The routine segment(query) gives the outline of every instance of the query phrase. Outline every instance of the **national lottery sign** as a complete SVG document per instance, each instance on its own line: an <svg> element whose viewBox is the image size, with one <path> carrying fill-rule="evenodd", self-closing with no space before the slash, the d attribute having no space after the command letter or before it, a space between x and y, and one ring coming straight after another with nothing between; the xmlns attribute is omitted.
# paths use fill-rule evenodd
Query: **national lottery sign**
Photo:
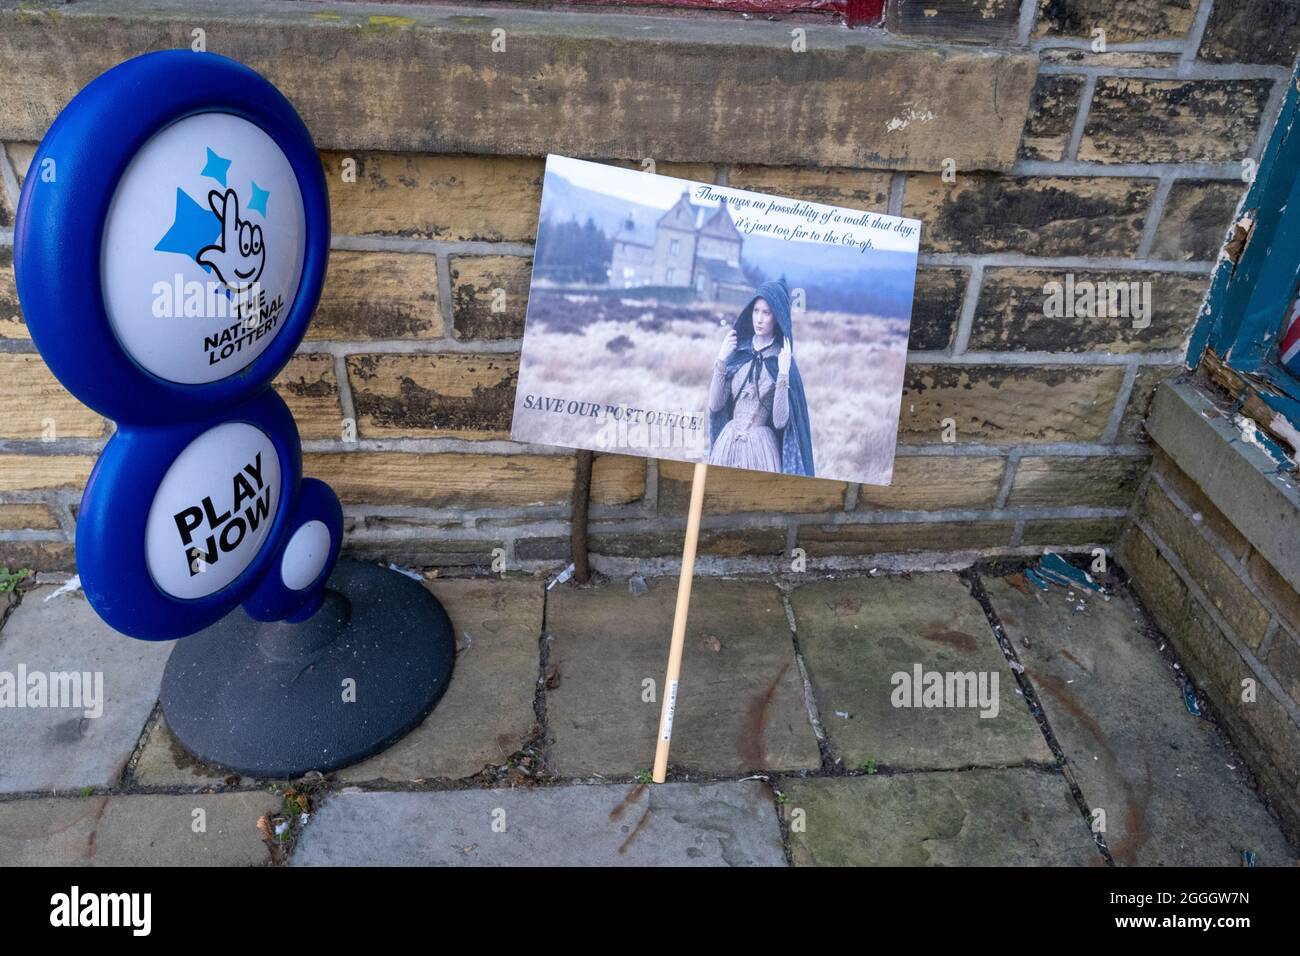
<svg viewBox="0 0 1300 956"><path fill-rule="evenodd" d="M258 620L300 619L317 609L342 539L342 509L328 485L302 477L299 435L289 409L269 386L299 345L320 296L329 247L328 203L318 152L296 111L272 85L250 69L215 54L168 50L135 58L103 74L73 98L42 141L24 183L15 230L15 264L19 296L34 342L54 374L74 396L118 424L89 479L77 521L77 560L85 595L100 616L120 632L146 639L180 638L210 625L241 603Z"/></svg>

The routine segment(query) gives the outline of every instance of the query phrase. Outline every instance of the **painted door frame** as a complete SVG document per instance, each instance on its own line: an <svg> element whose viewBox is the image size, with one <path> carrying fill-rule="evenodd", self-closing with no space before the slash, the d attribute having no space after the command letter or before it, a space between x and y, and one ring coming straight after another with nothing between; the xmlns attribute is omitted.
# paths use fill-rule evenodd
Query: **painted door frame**
<svg viewBox="0 0 1300 956"><path fill-rule="evenodd" d="M1207 346L1233 370L1258 377L1273 388L1260 390L1260 398L1300 427L1300 362L1293 360L1290 370L1282 365L1278 351L1283 323L1300 287L1300 76L1296 74L1288 84L1276 125L1233 229L1245 227L1247 219L1254 220L1237 263L1222 253L1200 319L1189 343L1187 364L1194 369L1200 362Z"/></svg>

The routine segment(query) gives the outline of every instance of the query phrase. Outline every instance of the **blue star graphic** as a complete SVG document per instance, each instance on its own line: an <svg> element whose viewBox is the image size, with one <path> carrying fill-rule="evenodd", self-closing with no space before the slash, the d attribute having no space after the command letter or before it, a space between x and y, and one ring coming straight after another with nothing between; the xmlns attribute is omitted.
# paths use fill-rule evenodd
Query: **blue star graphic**
<svg viewBox="0 0 1300 956"><path fill-rule="evenodd" d="M257 211L265 217L267 214L266 204L269 197L269 191L262 189L254 180L252 183L252 197L248 204L248 209Z"/></svg>
<svg viewBox="0 0 1300 956"><path fill-rule="evenodd" d="M178 253L194 259L201 249L215 242L221 232L221 223L208 206L201 206L178 187L176 191L174 222L155 247L156 251Z"/></svg>
<svg viewBox="0 0 1300 956"><path fill-rule="evenodd" d="M202 171L201 175L214 179L223 186L227 186L227 176L232 160L221 157L208 146L206 164Z"/></svg>

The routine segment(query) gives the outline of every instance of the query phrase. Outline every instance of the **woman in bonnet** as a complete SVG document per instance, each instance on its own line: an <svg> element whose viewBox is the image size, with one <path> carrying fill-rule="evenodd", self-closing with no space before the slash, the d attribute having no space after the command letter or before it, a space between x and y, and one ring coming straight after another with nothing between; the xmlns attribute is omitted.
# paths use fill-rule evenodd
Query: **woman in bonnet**
<svg viewBox="0 0 1300 956"><path fill-rule="evenodd" d="M810 476L814 473L809 414L803 384L794 359L790 292L784 278L761 285L725 336L714 365L709 394L711 444L708 463L723 466Z"/></svg>

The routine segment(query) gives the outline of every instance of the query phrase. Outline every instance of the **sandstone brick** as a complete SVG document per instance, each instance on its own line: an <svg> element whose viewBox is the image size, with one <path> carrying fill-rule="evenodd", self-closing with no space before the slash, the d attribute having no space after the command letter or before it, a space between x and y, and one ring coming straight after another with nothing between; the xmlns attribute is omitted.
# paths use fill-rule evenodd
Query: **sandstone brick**
<svg viewBox="0 0 1300 956"><path fill-rule="evenodd" d="M901 441L933 443L942 442L946 418L955 421L957 443L995 443L1093 441L1101 437L1124 375L1118 367L1057 366L933 365L918 364L907 367L901 408L899 437Z"/></svg>
<svg viewBox="0 0 1300 956"><path fill-rule="evenodd" d="M725 468L710 468L705 488L704 513L710 515L744 512L826 512L843 510L846 482L764 473ZM684 515L689 503L693 465L683 462L660 460L659 465L658 490L658 507L661 514Z"/></svg>
<svg viewBox="0 0 1300 956"><path fill-rule="evenodd" d="M622 505L640 500L645 494L646 461L639 457L601 453L593 458L591 501L596 504L609 505Z"/></svg>
<svg viewBox="0 0 1300 956"><path fill-rule="evenodd" d="M850 524L817 526L809 524L798 529L796 543L811 556L860 555L934 551L948 552L1008 546L1014 526L1012 521L971 521L962 522Z"/></svg>
<svg viewBox="0 0 1300 956"><path fill-rule="evenodd" d="M1130 525L1121 538L1117 553L1143 605L1163 632L1172 636L1186 626L1190 596L1186 584L1162 553L1159 547L1138 526Z"/></svg>
<svg viewBox="0 0 1300 956"><path fill-rule="evenodd" d="M1128 403L1122 417L1117 440L1132 442L1144 442L1148 440L1145 429L1145 423L1156 388L1163 381L1187 371L1182 365L1173 366L1146 366L1138 369Z"/></svg>
<svg viewBox="0 0 1300 956"><path fill-rule="evenodd" d="M37 572L70 572L76 569L75 547L71 542L57 541L11 541L0 541L0 565L12 569L27 568Z"/></svg>
<svg viewBox="0 0 1300 956"><path fill-rule="evenodd" d="M948 47L897 42L868 42L831 22L807 24L807 51L792 56L788 24L754 18L738 39L734 23L714 18L648 17L629 30L626 16L586 11L555 20L532 11L497 8L491 22L508 30L509 53L493 52L486 21L422 4L406 5L400 29L374 29L366 10L343 5L336 18L312 19L307 9L259 5L255 30L240 11L223 8L204 18L207 46L252 67L278 86L302 114L321 149L527 156L653 157L659 162L747 163L937 169L945 156L956 159L960 168L1008 169L1014 160L1038 58L1030 50ZM0 62L6 63L6 96L0 100L0 137L36 140L74 93L105 69L149 49L189 47L194 16L183 0L125 10L69 3L47 17L6 3L0 9Z"/></svg>
<svg viewBox="0 0 1300 956"><path fill-rule="evenodd" d="M463 530L465 526L463 519L440 517L434 517L423 511L408 512L402 513L370 513L354 517L354 527L368 531L422 531L440 535Z"/></svg>
<svg viewBox="0 0 1300 956"><path fill-rule="evenodd" d="M338 438L342 436L342 416L334 370L334 358L327 354L304 353L295 355L274 382L274 386L293 413L301 436L304 440Z"/></svg>
<svg viewBox="0 0 1300 956"><path fill-rule="evenodd" d="M1209 261L1216 260L1237 206L1246 188L1246 184L1236 181L1177 180L1171 188L1151 251L1152 256L1159 259Z"/></svg>
<svg viewBox="0 0 1300 956"><path fill-rule="evenodd" d="M0 399L6 412L0 420L0 438L53 440L76 437L99 437L105 434L106 420L83 405L63 388L38 355L33 353L0 353Z"/></svg>
<svg viewBox="0 0 1300 956"><path fill-rule="evenodd" d="M1270 673L1277 679L1293 702L1300 701L1300 641L1292 634L1282 630L1274 638L1266 660Z"/></svg>
<svg viewBox="0 0 1300 956"><path fill-rule="evenodd" d="M329 481L346 504L387 505L416 505L429 508L479 508L545 505L567 505L571 501L575 459L571 456L491 455L460 453L349 452L345 453L305 453L303 473ZM644 460L627 456L597 454L593 463L591 499L595 505L623 505L644 497ZM0 491L29 487L24 485L5 486L5 456L0 456ZM31 464L20 463L13 469L19 474Z"/></svg>
<svg viewBox="0 0 1300 956"><path fill-rule="evenodd" d="M436 338L443 335L445 325L439 308L436 258L430 255L385 252L337 250L332 252L321 301L309 327L308 338L353 340L368 339Z"/></svg>
<svg viewBox="0 0 1300 956"><path fill-rule="evenodd" d="M1118 51L1094 52L1088 48L1052 48L1039 51L1042 64L1106 67L1120 69L1161 69L1177 67L1180 57L1178 53L1165 53L1141 51Z"/></svg>
<svg viewBox="0 0 1300 956"><path fill-rule="evenodd" d="M785 553L786 531L780 528L761 529L701 529L696 553L713 557L771 557ZM588 540L592 553L614 557L646 558L681 556L685 531L676 531L632 533L611 532L594 534ZM516 539L515 556L521 560L567 561L571 553L570 538L546 537Z"/></svg>
<svg viewBox="0 0 1300 956"><path fill-rule="evenodd" d="M1293 65L1300 45L1300 6L1290 0L1235 0L1228 2L1219 1L1212 8L1198 54L1199 58L1218 63L1264 63L1289 68Z"/></svg>
<svg viewBox="0 0 1300 956"><path fill-rule="evenodd" d="M53 454L45 455L17 454L0 454L0 491L79 490L83 488L95 463L95 458L90 456Z"/></svg>
<svg viewBox="0 0 1300 956"><path fill-rule="evenodd" d="M1039 0L1039 14L1035 34L1040 37L1050 36L1091 37L1093 28L1104 28L1107 43L1131 42L1184 38L1190 32L1199 0Z"/></svg>
<svg viewBox="0 0 1300 956"><path fill-rule="evenodd" d="M1265 712L1277 707L1277 700L1210 615L1201 603L1189 596L1184 623L1169 634L1188 675L1216 708L1216 713L1244 753L1269 760L1273 746L1265 741L1270 734L1263 727L1271 722ZM1245 678L1255 680L1258 699L1252 704L1241 699L1242 683ZM1292 756L1288 761L1287 774L1294 779L1300 779L1300 771Z"/></svg>
<svg viewBox="0 0 1300 956"><path fill-rule="evenodd" d="M49 506L41 503L0 503L0 530L57 530L59 526L58 520Z"/></svg>
<svg viewBox="0 0 1300 956"><path fill-rule="evenodd" d="M1073 127L1085 78L1079 75L1053 74L1041 74L1035 84L1029 114L1023 134L1019 155L1021 159L1059 161L1064 157Z"/></svg>
<svg viewBox="0 0 1300 956"><path fill-rule="evenodd" d="M730 170L728 183L731 187L837 206L876 212L888 212L892 174L887 172L836 168L796 167L769 167L741 165Z"/></svg>
<svg viewBox="0 0 1300 956"><path fill-rule="evenodd" d="M916 35L969 41L976 38L997 39L1014 39L1018 30L1020 0L896 0L887 6L886 26L892 32L908 35Z"/></svg>
<svg viewBox="0 0 1300 956"><path fill-rule="evenodd" d="M923 268L918 270L914 295L908 348L912 350L939 350L948 348L961 311L969 276L968 270L957 268Z"/></svg>
<svg viewBox="0 0 1300 956"><path fill-rule="evenodd" d="M543 165L542 160L497 156L432 155L401 153L356 152L322 154L330 195L333 232L337 234L392 236L431 239L495 241L531 241L536 230ZM343 182L343 161L349 157L356 162L356 182Z"/></svg>
<svg viewBox="0 0 1300 956"><path fill-rule="evenodd" d="M455 256L450 259L453 323L456 336L463 339L488 339L521 338L523 334L533 261L528 257L505 256Z"/></svg>
<svg viewBox="0 0 1300 956"><path fill-rule="evenodd" d="M1293 839L1300 830L1300 730L1279 701L1227 639L1200 605L1192 600L1185 627L1170 635L1189 673L1214 704L1216 714L1261 782L1265 793L1290 829ZM1252 703L1242 700L1242 681L1246 679L1254 680L1256 698Z"/></svg>
<svg viewBox="0 0 1300 956"><path fill-rule="evenodd" d="M787 536L783 528L762 529L701 529L696 553L717 557L743 557L780 555L785 551ZM596 553L616 557L640 558L681 556L684 540L684 530L673 531L633 533L596 533L589 540L590 550Z"/></svg>
<svg viewBox="0 0 1300 956"><path fill-rule="evenodd" d="M697 553L715 557L772 556L785 554L787 535L783 528L767 529L709 529L707 536L702 532ZM675 546L675 553L680 555L683 540L672 539L670 543Z"/></svg>
<svg viewBox="0 0 1300 956"><path fill-rule="evenodd" d="M1248 541L1190 477L1183 471L1156 445L1152 470L1171 486L1174 492L1194 515L1193 520L1209 532L1238 559L1244 559L1250 549Z"/></svg>
<svg viewBox="0 0 1300 956"><path fill-rule="evenodd" d="M30 336L22 316L16 288L12 247L0 247L0 339L29 339Z"/></svg>
<svg viewBox="0 0 1300 956"><path fill-rule="evenodd" d="M396 564L405 567L433 567L467 569L490 569L496 556L493 552L501 553L505 543L499 538L489 538L469 540L453 538L412 536L408 537L375 539L355 537L345 539L344 549L350 556L360 559Z"/></svg>
<svg viewBox="0 0 1300 956"><path fill-rule="evenodd" d="M9 159L20 185L22 185L39 144L32 142L11 142L2 145Z"/></svg>
<svg viewBox="0 0 1300 956"><path fill-rule="evenodd" d="M1265 109L1271 87L1270 80L1162 80L1128 77L1103 77L1098 80L1079 150L1079 160L1110 163L1238 162L1248 155Z"/></svg>
<svg viewBox="0 0 1300 956"><path fill-rule="evenodd" d="M379 505L398 504L437 508L479 508L566 504L571 496L574 468L574 458L525 455L482 455L455 453L351 452L347 453L308 453L304 455L304 474L328 481L344 503ZM593 496L598 492L593 476Z"/></svg>
<svg viewBox="0 0 1300 956"><path fill-rule="evenodd" d="M1108 545L1119 540L1126 521L1122 518L1079 518L1075 519L1041 519L1025 521L1021 545L1061 548L1081 547L1089 545Z"/></svg>
<svg viewBox="0 0 1300 956"><path fill-rule="evenodd" d="M1169 498L1159 486L1150 484L1141 510L1156 533L1179 558L1183 567L1227 622L1250 647L1258 648L1269 625L1270 614L1231 567L1225 564L1197 527Z"/></svg>
<svg viewBox="0 0 1300 956"><path fill-rule="evenodd" d="M1006 268L986 269L972 325L969 348L973 350L1124 353L1178 349L1182 345L1203 299L1208 282L1207 276L1175 273ZM1138 318L1139 308L1149 308L1149 314Z"/></svg>
<svg viewBox="0 0 1300 956"><path fill-rule="evenodd" d="M717 181L718 168L712 164L699 163L660 162L650 157L644 157L639 159L608 158L601 161L607 164L652 174L700 182L713 183Z"/></svg>
<svg viewBox="0 0 1300 956"><path fill-rule="evenodd" d="M518 371L518 355L442 353L438 354L389 354L348 356L347 361L360 437L459 437L475 439L508 438Z"/></svg>
<svg viewBox="0 0 1300 956"><path fill-rule="evenodd" d="M515 555L518 560L525 561L535 560L550 561L568 561L571 555L571 540L567 537L529 537L516 540L515 545Z"/></svg>
<svg viewBox="0 0 1300 956"><path fill-rule="evenodd" d="M1005 459L945 455L941 456L901 456L895 458L891 486L859 485L857 499L857 510L924 510L991 508L996 500L1005 467Z"/></svg>
<svg viewBox="0 0 1300 956"><path fill-rule="evenodd" d="M1142 474L1149 462L1144 458L1100 455L1096 456L1046 457L1025 457L1019 462L1007 505L1014 507L1079 506L1104 507L1127 507L1132 501Z"/></svg>
<svg viewBox="0 0 1300 956"><path fill-rule="evenodd" d="M1035 255L1131 256L1136 254L1145 218L1155 187L1154 181L1111 177L1017 177L958 173L955 183L946 183L937 175L920 174L908 178L902 214L923 220L922 251L983 253L1032 250Z"/></svg>
<svg viewBox="0 0 1300 956"><path fill-rule="evenodd" d="M1272 605L1281 620L1294 631L1300 632L1300 597L1292 585L1258 552L1251 552L1247 565L1251 579ZM1280 640L1286 635L1280 634L1274 640Z"/></svg>

